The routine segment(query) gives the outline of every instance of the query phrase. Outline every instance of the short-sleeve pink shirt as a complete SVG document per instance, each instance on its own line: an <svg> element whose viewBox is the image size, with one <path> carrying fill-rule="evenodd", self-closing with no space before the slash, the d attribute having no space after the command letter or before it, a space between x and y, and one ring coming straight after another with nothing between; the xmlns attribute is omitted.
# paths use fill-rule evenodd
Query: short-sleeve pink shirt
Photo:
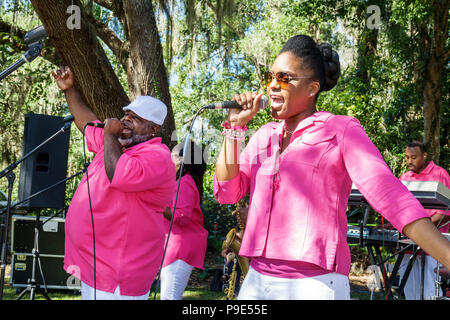
<svg viewBox="0 0 450 320"><path fill-rule="evenodd" d="M448 188L450 188L450 176L447 171L443 168L437 165L431 160L428 164L420 173L416 173L410 170L401 175L400 180L407 181L438 181L445 185ZM443 214L446 212L442 210L430 209L424 209L429 215L430 217L436 214ZM447 233L449 230L449 224L440 229L441 232ZM447 211L447 215L450 215L450 212Z"/></svg>
<svg viewBox="0 0 450 320"><path fill-rule="evenodd" d="M103 130L99 128L86 127L86 138L88 149L96 154L88 169L88 175L94 222L96 261L96 289L113 293L118 285L122 295L136 296L148 293L160 265L164 246L164 223L162 213L165 207L170 206L175 189L175 170L168 147L161 143L161 138L154 138L126 149L118 160L112 183L107 177L104 166L104 139ZM64 270L78 277L89 286L94 287L93 231L88 196L86 175L84 175L74 195L66 217L66 233Z"/></svg>

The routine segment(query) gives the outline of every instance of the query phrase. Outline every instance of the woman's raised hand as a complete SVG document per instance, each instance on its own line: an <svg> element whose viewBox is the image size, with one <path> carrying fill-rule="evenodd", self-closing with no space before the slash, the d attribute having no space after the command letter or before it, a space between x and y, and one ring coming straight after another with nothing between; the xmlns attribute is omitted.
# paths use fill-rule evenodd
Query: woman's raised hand
<svg viewBox="0 0 450 320"><path fill-rule="evenodd" d="M264 93L250 92L248 93L236 94L233 98L237 103L241 105L242 109L234 108L229 109L228 120L232 126L244 126L255 116L259 109L261 97L262 97Z"/></svg>

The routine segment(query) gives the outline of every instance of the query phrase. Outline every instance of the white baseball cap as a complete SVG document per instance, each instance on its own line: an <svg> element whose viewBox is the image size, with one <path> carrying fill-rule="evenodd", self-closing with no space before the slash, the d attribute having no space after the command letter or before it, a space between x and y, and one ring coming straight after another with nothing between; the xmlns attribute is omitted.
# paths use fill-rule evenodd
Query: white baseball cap
<svg viewBox="0 0 450 320"><path fill-rule="evenodd" d="M167 114L167 108L165 104L161 101L153 97L149 96L139 96L127 106L123 107L123 112L128 110L132 111L136 114L142 118L153 122L161 126L163 123Z"/></svg>

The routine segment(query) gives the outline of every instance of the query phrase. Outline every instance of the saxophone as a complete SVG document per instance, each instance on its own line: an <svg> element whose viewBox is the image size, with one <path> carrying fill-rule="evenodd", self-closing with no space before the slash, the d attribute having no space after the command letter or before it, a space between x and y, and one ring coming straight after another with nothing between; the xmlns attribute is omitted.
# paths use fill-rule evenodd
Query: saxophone
<svg viewBox="0 0 450 320"><path fill-rule="evenodd" d="M222 247L222 249L231 249L236 256L241 269L244 276L247 274L249 267L249 263L247 258L238 255L241 245L242 240L240 236L238 235L238 231L234 228L232 228L228 233L225 240L224 241Z"/></svg>
<svg viewBox="0 0 450 320"><path fill-rule="evenodd" d="M236 258L234 258L234 262L232 272L228 281L228 288L225 289L224 292L226 295L227 300L232 300L234 297L235 288L237 277L236 264L237 266Z"/></svg>
<svg viewBox="0 0 450 320"><path fill-rule="evenodd" d="M239 224L240 233L236 228L232 228L228 233L222 245L222 250L229 249L235 254L234 263L231 275L228 281L229 287L224 291L227 296L228 301L229 300L233 299L237 278L237 274L236 265L238 262L244 278L249 270L249 263L248 259L239 255L239 251L241 246L242 238L245 228L240 222ZM235 211L239 216L239 211L242 206L240 202Z"/></svg>

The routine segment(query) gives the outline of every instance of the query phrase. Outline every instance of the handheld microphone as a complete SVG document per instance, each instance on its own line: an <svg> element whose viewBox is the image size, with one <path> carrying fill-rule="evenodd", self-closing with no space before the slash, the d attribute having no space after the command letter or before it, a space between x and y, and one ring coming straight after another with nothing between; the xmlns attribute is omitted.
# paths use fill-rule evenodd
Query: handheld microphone
<svg viewBox="0 0 450 320"><path fill-rule="evenodd" d="M99 123L90 122L86 123L87 126L91 126L100 128L104 128L105 124L103 123Z"/></svg>
<svg viewBox="0 0 450 320"><path fill-rule="evenodd" d="M227 101L216 103L208 104L210 105L205 106L205 109L225 109L236 108L240 109L243 107L237 103L237 102L233 100L231 101ZM259 110L265 109L268 105L268 99L267 97L263 95L260 101Z"/></svg>

